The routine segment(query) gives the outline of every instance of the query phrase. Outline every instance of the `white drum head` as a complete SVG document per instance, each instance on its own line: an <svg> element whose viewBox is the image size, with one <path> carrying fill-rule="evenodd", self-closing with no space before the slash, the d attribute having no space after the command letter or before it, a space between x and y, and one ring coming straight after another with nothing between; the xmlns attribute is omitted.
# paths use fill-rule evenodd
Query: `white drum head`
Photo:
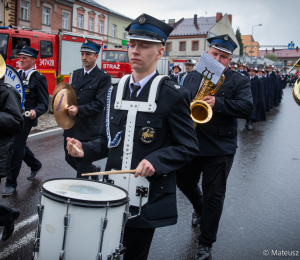
<svg viewBox="0 0 300 260"><path fill-rule="evenodd" d="M118 187L102 183L85 180L75 179L57 179L55 180L51 180L47 181L43 184L43 188L46 192L50 192L51 194L70 199L94 202L110 202L119 201L127 198L127 193L122 189Z"/></svg>

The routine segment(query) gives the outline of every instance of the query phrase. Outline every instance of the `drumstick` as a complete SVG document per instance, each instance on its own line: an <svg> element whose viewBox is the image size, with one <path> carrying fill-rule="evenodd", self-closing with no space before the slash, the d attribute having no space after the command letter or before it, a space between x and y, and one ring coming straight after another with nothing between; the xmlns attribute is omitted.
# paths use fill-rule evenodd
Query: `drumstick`
<svg viewBox="0 0 300 260"><path fill-rule="evenodd" d="M74 144L72 144L73 148L79 153L82 154L82 151Z"/></svg>
<svg viewBox="0 0 300 260"><path fill-rule="evenodd" d="M137 171L135 170L119 170L117 171L111 171L99 172L89 173L81 174L81 176L90 176L105 175L119 174L130 173L134 173Z"/></svg>

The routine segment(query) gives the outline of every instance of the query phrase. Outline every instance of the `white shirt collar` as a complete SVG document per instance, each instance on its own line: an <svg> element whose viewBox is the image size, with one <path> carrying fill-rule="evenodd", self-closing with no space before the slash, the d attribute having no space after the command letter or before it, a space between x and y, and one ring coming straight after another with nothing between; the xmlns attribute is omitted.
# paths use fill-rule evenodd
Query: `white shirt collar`
<svg viewBox="0 0 300 260"><path fill-rule="evenodd" d="M130 79L129 85L130 91L130 93L132 93L132 89L131 85L132 83L136 85L139 85L141 87L137 92L137 97L142 89L152 77L156 74L156 69L155 71L144 78L138 82L135 83L133 79L133 74L131 74Z"/></svg>
<svg viewBox="0 0 300 260"><path fill-rule="evenodd" d="M95 66L91 69L88 71L87 72L84 66L84 76L86 72L88 74L96 67L96 63Z"/></svg>
<svg viewBox="0 0 300 260"><path fill-rule="evenodd" d="M25 71L23 69L22 72L25 72L25 76L27 77L29 73L33 70L34 70L34 67L30 69Z"/></svg>

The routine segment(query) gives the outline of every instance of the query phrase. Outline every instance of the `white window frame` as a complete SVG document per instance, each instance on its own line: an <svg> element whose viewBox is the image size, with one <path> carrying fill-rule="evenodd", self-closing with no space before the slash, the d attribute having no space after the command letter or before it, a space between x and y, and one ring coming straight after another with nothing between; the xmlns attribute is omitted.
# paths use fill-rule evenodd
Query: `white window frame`
<svg viewBox="0 0 300 260"><path fill-rule="evenodd" d="M70 14L66 12L62 12L62 29L69 30L69 22ZM64 15L67 15L67 18L64 17ZM67 27L64 27L64 23L66 26Z"/></svg>
<svg viewBox="0 0 300 260"><path fill-rule="evenodd" d="M99 33L102 34L104 33L104 21L103 20L99 20Z"/></svg>
<svg viewBox="0 0 300 260"><path fill-rule="evenodd" d="M89 17L89 31L94 31L94 18L93 17Z"/></svg>
<svg viewBox="0 0 300 260"><path fill-rule="evenodd" d="M20 14L20 18L25 20L29 20L29 8L30 10L29 5L30 3L27 1L21 0L20 7L21 7L20 9L21 13ZM22 6L22 2L26 3L28 5L25 7ZM25 18L21 16L24 15L25 17ZM25 11L25 15L24 13Z"/></svg>
<svg viewBox="0 0 300 260"><path fill-rule="evenodd" d="M51 18L50 20L51 14L51 8L47 7L48 6L43 6L42 10L43 14L42 17L42 22L45 26L46 25L50 26L51 24ZM48 9L49 11L49 13L45 12L44 13L45 9ZM45 21L46 18L48 21Z"/></svg>
<svg viewBox="0 0 300 260"><path fill-rule="evenodd" d="M117 37L117 25L116 24L112 24L112 37Z"/></svg>
<svg viewBox="0 0 300 260"><path fill-rule="evenodd" d="M77 14L78 16L77 15L78 19L78 28L83 29L83 25L84 15L79 13ZM81 23L81 27L80 25L80 21L79 16L82 16Z"/></svg>
<svg viewBox="0 0 300 260"><path fill-rule="evenodd" d="M127 31L125 29L127 28L123 27L123 39L126 39L127 35Z"/></svg>

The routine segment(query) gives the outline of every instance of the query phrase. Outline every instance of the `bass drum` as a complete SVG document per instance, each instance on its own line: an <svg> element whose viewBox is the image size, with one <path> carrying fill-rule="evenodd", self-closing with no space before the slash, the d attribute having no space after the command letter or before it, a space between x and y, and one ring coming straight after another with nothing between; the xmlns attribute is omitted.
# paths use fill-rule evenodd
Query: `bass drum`
<svg viewBox="0 0 300 260"><path fill-rule="evenodd" d="M21 96L22 110L24 105L25 99L25 88L23 84L23 81L20 75L15 68L7 64L6 64L5 83L9 84L16 88L19 93L20 93Z"/></svg>

